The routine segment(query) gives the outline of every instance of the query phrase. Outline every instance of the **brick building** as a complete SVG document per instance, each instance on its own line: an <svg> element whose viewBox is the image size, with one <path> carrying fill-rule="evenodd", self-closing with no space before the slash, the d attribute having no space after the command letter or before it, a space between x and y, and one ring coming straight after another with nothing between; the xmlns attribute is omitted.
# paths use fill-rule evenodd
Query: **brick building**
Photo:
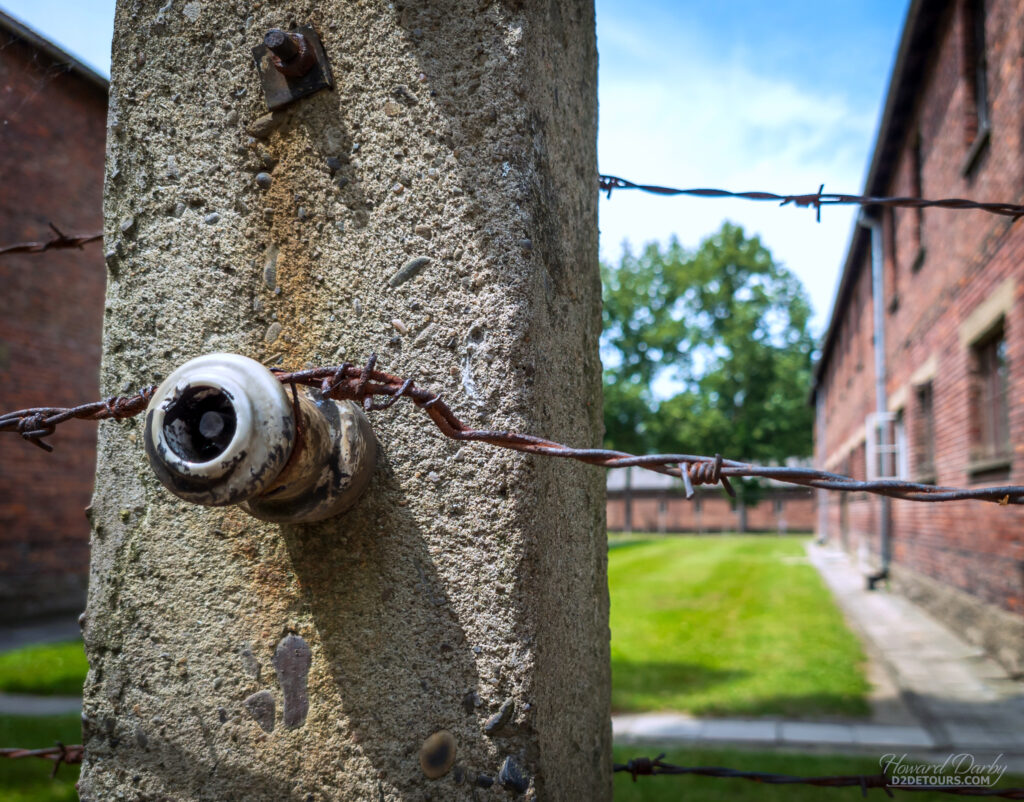
<svg viewBox="0 0 1024 802"><path fill-rule="evenodd" d="M100 231L108 81L0 11L0 214L0 245L49 238L51 222L67 233ZM82 610L88 563L88 526L83 512L91 496L95 462L95 424L82 422L62 429L51 455L10 434L0 438L0 621L11 624L24 617ZM0 255L0 411L41 405L71 405L98 398L98 371L106 273L99 242L75 250L52 251L41 255Z"/></svg>
<svg viewBox="0 0 1024 802"><path fill-rule="evenodd" d="M978 211L868 208L853 232L816 375L816 462L855 477L894 475L922 482L971 487L1024 483L1024 386L1024 224ZM913 0L909 9L864 190L866 194L958 197L1019 203L1024 202L1024 0ZM1024 509L978 502L914 503L854 495L819 494L819 533L859 556L867 573L887 574L894 588L920 603L1013 670L1024 671ZM870 426L869 415L882 412Z"/></svg>
<svg viewBox="0 0 1024 802"><path fill-rule="evenodd" d="M812 531L815 523L815 502L810 490L772 481L768 482L760 502L741 511L718 487L697 487L694 499L686 499L682 481L638 468L621 468L608 471L606 508L608 530L613 531L658 532L736 532L741 531L790 533ZM626 471L630 471L628 489L626 482Z"/></svg>

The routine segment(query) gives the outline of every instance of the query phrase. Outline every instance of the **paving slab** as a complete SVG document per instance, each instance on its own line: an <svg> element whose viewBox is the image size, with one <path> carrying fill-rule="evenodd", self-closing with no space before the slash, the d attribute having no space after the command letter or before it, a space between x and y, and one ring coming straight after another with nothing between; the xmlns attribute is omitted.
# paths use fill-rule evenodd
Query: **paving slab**
<svg viewBox="0 0 1024 802"><path fill-rule="evenodd" d="M866 747L897 747L909 749L929 749L935 746L934 740L928 732L922 726L899 726L876 724L858 724L851 725L853 741L856 745Z"/></svg>
<svg viewBox="0 0 1024 802"><path fill-rule="evenodd" d="M58 715L72 713L80 713L82 708L82 701L80 697L55 696L38 696L0 693L0 714L26 716L41 716Z"/></svg>
<svg viewBox="0 0 1024 802"><path fill-rule="evenodd" d="M779 740L785 743L821 743L849 745L854 743L854 735L852 726L847 724L823 723L795 721L791 722L780 722L779 727Z"/></svg>
<svg viewBox="0 0 1024 802"><path fill-rule="evenodd" d="M701 736L704 722L699 719L675 713L652 713L648 714L613 716L613 737L617 739L650 740L654 741L661 740L669 742L698 740Z"/></svg>
<svg viewBox="0 0 1024 802"><path fill-rule="evenodd" d="M779 738L778 721L752 720L706 719L701 730L701 739L712 741L751 741L774 744Z"/></svg>

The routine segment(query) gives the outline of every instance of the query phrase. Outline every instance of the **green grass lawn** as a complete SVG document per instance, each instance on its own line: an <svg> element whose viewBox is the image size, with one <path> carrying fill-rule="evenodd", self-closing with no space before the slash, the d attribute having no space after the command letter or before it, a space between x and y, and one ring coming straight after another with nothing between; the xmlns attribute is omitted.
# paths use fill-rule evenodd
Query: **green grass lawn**
<svg viewBox="0 0 1024 802"><path fill-rule="evenodd" d="M860 787L828 788L800 785L769 785L741 779L727 779L690 776L640 776L635 784L627 773L618 773L614 781L614 797L617 802L675 802L682 799L706 802L842 802L863 799ZM720 766L740 770L794 775L803 777L840 775L879 774L879 756L833 756L814 754L759 752L734 749L681 749L667 750L666 763L685 766ZM625 763L634 756L658 757L660 750L643 746L615 747L614 760L618 763ZM939 792L894 792L895 798L902 798L916 802L939 802L956 798ZM1024 777L1005 775L999 783L999 787L1024 787ZM887 799L883 790L869 790L868 799Z"/></svg>
<svg viewBox="0 0 1024 802"><path fill-rule="evenodd" d="M62 643L37 645L0 653L0 692L45 695L77 695L81 694L88 666L81 640Z"/></svg>
<svg viewBox="0 0 1024 802"><path fill-rule="evenodd" d="M860 716L868 713L862 651L814 568L805 561L804 536L670 536L645 540L632 536L610 538L609 571L612 643L613 711L679 710L701 715L732 716L777 715L791 717L831 715Z"/></svg>
<svg viewBox="0 0 1024 802"><path fill-rule="evenodd" d="M74 785L78 778L79 766L61 766L55 779L49 779L53 763L38 759L22 759L18 760L0 760L0 802L75 802L78 798ZM57 740L67 744L81 744L81 724L79 714L58 716L38 717L0 716L0 745L28 748L41 748L53 746Z"/></svg>

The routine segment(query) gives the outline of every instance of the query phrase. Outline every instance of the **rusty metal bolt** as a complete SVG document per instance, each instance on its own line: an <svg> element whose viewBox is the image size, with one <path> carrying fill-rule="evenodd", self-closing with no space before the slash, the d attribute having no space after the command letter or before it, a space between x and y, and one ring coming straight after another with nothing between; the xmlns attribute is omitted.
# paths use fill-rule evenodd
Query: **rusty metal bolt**
<svg viewBox="0 0 1024 802"><path fill-rule="evenodd" d="M352 506L370 480L376 461L376 441L365 416L355 403L324 400L315 390L289 393L269 370L254 360L234 354L212 354L191 360L172 373L154 393L146 412L145 445L150 464L161 483L181 499L208 506L239 505L254 517L275 522L310 522L333 516Z"/></svg>
<svg viewBox="0 0 1024 802"><path fill-rule="evenodd" d="M271 60L277 70L286 76L296 78L304 75L309 72L316 60L315 54L303 35L298 33L288 33L279 29L272 29L264 36L264 44L271 53Z"/></svg>

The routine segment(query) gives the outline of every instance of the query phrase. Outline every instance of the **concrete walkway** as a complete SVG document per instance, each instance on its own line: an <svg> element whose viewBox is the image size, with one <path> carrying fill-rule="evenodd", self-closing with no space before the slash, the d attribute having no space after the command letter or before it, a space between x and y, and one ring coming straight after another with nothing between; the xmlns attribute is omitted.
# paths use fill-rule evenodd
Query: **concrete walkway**
<svg viewBox="0 0 1024 802"><path fill-rule="evenodd" d="M976 756L1002 754L1012 770L1024 771L1024 683L1011 679L1000 666L906 600L884 590L866 591L863 576L842 552L810 544L807 556L831 589L851 628L861 637L869 659L868 677L874 687L871 699L872 715L868 720L814 722L773 719L698 719L679 714L665 713L613 716L613 733L617 743L732 743L750 746L812 748L822 751L855 751L882 754L895 751L923 756L944 757L951 752L971 752Z"/></svg>
<svg viewBox="0 0 1024 802"><path fill-rule="evenodd" d="M44 716L74 713L80 713L82 708L82 698L75 696L38 696L22 694L14 694L0 693L0 714L7 715L34 716Z"/></svg>

